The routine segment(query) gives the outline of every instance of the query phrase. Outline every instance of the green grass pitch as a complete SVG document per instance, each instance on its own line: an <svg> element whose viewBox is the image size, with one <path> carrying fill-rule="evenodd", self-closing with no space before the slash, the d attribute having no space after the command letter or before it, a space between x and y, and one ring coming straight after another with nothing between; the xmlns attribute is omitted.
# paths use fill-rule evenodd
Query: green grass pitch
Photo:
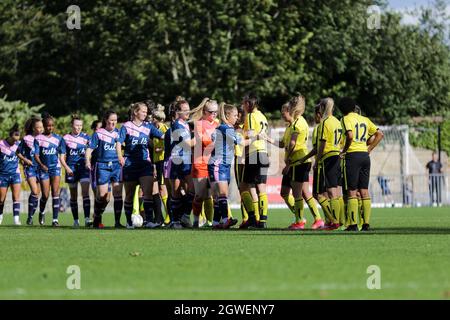
<svg viewBox="0 0 450 320"><path fill-rule="evenodd" d="M39 227L35 216L35 226L13 227L11 214L6 215L0 230L0 299L450 299L450 208L374 209L372 216L373 231L369 233L349 233L341 231L291 231L279 229L250 231L172 230L96 230L81 228L77 230L71 229L72 219L70 214L61 214L61 228ZM287 210L269 210L269 223L271 228L284 228L291 222L291 216ZM66 284L68 277L67 268L71 265L79 265L81 273L81 290L68 290ZM366 271L370 265L379 266L381 273L381 289L367 289L367 280L371 275ZM111 225L113 218L111 213L105 215L105 224ZM306 212L310 224L311 216ZM235 210L235 217L241 215ZM25 214L21 218L24 224ZM51 221L49 214L46 221Z"/></svg>

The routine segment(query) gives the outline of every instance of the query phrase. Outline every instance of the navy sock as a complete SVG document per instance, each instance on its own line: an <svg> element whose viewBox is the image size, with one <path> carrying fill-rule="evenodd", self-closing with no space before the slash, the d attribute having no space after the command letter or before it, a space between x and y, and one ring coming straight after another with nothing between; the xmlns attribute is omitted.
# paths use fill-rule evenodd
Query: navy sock
<svg viewBox="0 0 450 320"><path fill-rule="evenodd" d="M227 197L219 197L218 200L218 211L220 212L220 216L223 220L224 219L228 217L228 201Z"/></svg>
<svg viewBox="0 0 450 320"><path fill-rule="evenodd" d="M133 208L133 203L131 202L126 202L125 200L124 205L124 210L127 222L128 225L132 225L132 219L131 219Z"/></svg>
<svg viewBox="0 0 450 320"><path fill-rule="evenodd" d="M182 210L183 214L185 214L190 215L192 210L192 205L194 198L195 195L193 193L189 193L184 196L182 202Z"/></svg>
<svg viewBox="0 0 450 320"><path fill-rule="evenodd" d="M48 198L41 197L40 200L40 213L43 214L45 210L46 205Z"/></svg>
<svg viewBox="0 0 450 320"><path fill-rule="evenodd" d="M123 203L122 197L114 197L114 211L115 223L119 225L120 221L123 205L124 201Z"/></svg>
<svg viewBox="0 0 450 320"><path fill-rule="evenodd" d="M83 205L84 215L85 219L90 217L90 209L91 205L90 198L88 197L84 197L83 200Z"/></svg>
<svg viewBox="0 0 450 320"><path fill-rule="evenodd" d="M148 222L155 222L154 216L153 213L153 203L154 205L153 199L144 199L144 201L143 206L144 204L145 220Z"/></svg>
<svg viewBox="0 0 450 320"><path fill-rule="evenodd" d="M213 221L218 223L220 222L221 214L220 210L219 209L219 205L217 197L215 200L214 198L214 212Z"/></svg>
<svg viewBox="0 0 450 320"><path fill-rule="evenodd" d="M104 209L106 206L102 200L95 199L94 210L94 218L97 217L101 216L103 213Z"/></svg>
<svg viewBox="0 0 450 320"><path fill-rule="evenodd" d="M0 203L0 215L3 214L4 208L4 203Z"/></svg>
<svg viewBox="0 0 450 320"><path fill-rule="evenodd" d="M78 204L76 200L70 200L70 205L73 217L74 220L78 220L79 219L78 210Z"/></svg>
<svg viewBox="0 0 450 320"><path fill-rule="evenodd" d="M13 202L13 216L19 216L20 212L20 202Z"/></svg>
<svg viewBox="0 0 450 320"><path fill-rule="evenodd" d="M182 211L182 206L181 199L179 199L171 198L170 203L171 201L171 209L172 215L171 219L172 221L176 222L180 222L180 219L182 214L181 209ZM173 220L172 219L173 217Z"/></svg>
<svg viewBox="0 0 450 320"><path fill-rule="evenodd" d="M30 194L28 201L28 217L33 217L38 205L38 202L39 200L37 196L33 194Z"/></svg>
<svg viewBox="0 0 450 320"><path fill-rule="evenodd" d="M151 197L153 197L154 210L155 220L156 223L161 224L164 222L164 218L162 212L162 202L160 194L158 193L159 194L155 194Z"/></svg>
<svg viewBox="0 0 450 320"><path fill-rule="evenodd" d="M53 197L52 199L53 215L53 219L55 220L59 219L58 218L60 207L60 198L58 197Z"/></svg>

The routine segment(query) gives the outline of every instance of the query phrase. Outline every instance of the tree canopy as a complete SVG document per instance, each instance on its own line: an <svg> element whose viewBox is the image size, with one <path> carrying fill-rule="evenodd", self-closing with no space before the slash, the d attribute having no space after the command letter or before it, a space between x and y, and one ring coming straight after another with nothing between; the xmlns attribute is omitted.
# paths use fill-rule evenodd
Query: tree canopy
<svg viewBox="0 0 450 320"><path fill-rule="evenodd" d="M276 111L292 94L301 93L306 96L308 116L313 112L311 106L321 97L330 96L337 100L345 94L354 97L365 113L383 123L403 122L407 117L436 114L450 109L450 49L445 39L448 19L437 19L428 12L423 13L420 26L403 25L399 14L382 10L379 29L370 29L367 22L369 15L367 8L374 4L385 7L385 1L353 0L296 1L280 0L137 0L83 1L3 0L0 4L0 83L10 99L25 101L32 105L45 104L45 109L56 116L69 114L77 109L82 112L98 113L107 108L124 110L131 102L150 98L167 105L177 95L183 95L195 105L205 96L238 104L244 93L251 91L260 96L263 110ZM73 3L81 8L81 30L69 30L66 25L67 17L66 9Z"/></svg>

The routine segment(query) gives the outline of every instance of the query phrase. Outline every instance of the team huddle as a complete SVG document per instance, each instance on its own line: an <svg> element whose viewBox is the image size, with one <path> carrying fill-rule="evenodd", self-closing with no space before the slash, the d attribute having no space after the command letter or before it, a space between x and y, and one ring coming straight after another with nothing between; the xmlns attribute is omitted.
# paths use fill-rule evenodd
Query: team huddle
<svg viewBox="0 0 450 320"><path fill-rule="evenodd" d="M305 228L304 201L308 204L314 220L311 228L321 230L345 229L350 231L369 230L371 202L368 190L370 171L370 153L383 138L383 134L362 112L351 98L342 98L338 106L343 116L340 121L333 116L334 102L331 98L322 99L315 107L315 127L313 133L313 150L307 148L309 126L304 118L305 100L301 95L294 97L281 107L282 116L288 125L282 139L277 141L270 137L267 119L259 109L258 99L253 93L245 96L239 106L222 103L206 98L193 110L186 99L179 97L166 108L149 100L132 104L129 109L128 120L118 128L118 115L113 111L107 111L102 118L91 125L92 135L83 132L83 121L77 115L71 118L72 131L62 136L55 133L55 119L47 114L29 119L25 124L23 137L17 124L10 129L8 137L0 142L0 224L3 218L4 204L9 186L12 191L14 224L19 225L21 177L19 163L23 164L24 174L30 189L27 224L32 226L35 213L39 208L38 223L45 225L45 211L51 190L52 198L52 226L57 227L60 208L60 181L63 167L70 192L70 204L75 227L80 226L78 208L78 183L81 187L85 227L103 228L102 216L113 195L115 227L133 229L141 224L146 228L166 227L175 229L208 227L215 229L229 229L239 222L230 212L229 193L232 169L240 193L242 219L239 229L265 229L268 223L267 173L270 165L267 144L270 143L285 150L281 195L295 218L289 229L300 230ZM313 191L311 195L309 184L309 174L313 168ZM92 219L90 192L91 187L95 195ZM325 216L322 220L316 201L321 205ZM126 224L121 224L122 210L125 214ZM142 223L136 223L136 217L142 217Z"/></svg>

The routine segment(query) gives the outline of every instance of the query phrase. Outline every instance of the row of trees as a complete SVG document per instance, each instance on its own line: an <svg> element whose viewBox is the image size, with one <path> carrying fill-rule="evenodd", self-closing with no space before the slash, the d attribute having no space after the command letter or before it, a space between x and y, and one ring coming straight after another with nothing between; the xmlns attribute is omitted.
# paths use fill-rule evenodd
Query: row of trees
<svg viewBox="0 0 450 320"><path fill-rule="evenodd" d="M308 107L307 115L311 115L311 107L319 97L328 96L336 98L346 95L354 96L365 112L381 123L400 123L412 116L437 114L450 109L450 50L445 39L448 25L442 1L437 1L435 13L443 12L437 16L425 10L419 26L403 25L399 14L383 11L379 29L368 29L368 6L376 4L384 8L386 1L348 0L307 1L271 0L228 1L210 0L128 0L90 1L1 0L0 5L0 82L11 99L26 101L32 105L45 104L45 109L55 115L66 115L75 110L96 114L109 107L124 110L130 102L150 98L167 105L178 93L187 97L194 105L205 96L236 103L248 91L256 92L262 98L262 106L267 112L277 110L290 95L300 92L306 96ZM66 25L68 17L66 10L70 4L77 4L81 10L81 30L69 30Z"/></svg>

